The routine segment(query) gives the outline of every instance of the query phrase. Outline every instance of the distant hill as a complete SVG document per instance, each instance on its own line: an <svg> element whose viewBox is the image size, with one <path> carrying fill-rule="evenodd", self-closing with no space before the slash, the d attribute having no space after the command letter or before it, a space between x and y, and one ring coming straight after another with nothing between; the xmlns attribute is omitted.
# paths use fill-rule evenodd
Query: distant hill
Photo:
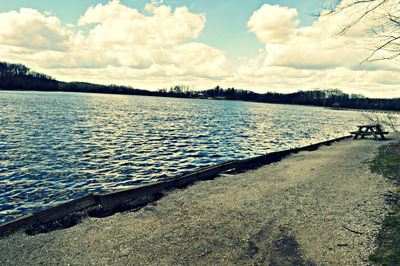
<svg viewBox="0 0 400 266"><path fill-rule="evenodd" d="M59 90L62 91L79 92L98 93L121 94L135 95L139 95L158 96L159 93L145 90L137 89L131 87L114 85L102 85L83 82L59 82Z"/></svg>

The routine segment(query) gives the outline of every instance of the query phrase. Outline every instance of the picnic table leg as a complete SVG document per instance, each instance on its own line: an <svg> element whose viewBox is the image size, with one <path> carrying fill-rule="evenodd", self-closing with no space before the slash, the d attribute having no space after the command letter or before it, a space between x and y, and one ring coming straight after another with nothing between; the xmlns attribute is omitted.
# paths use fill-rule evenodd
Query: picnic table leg
<svg viewBox="0 0 400 266"><path fill-rule="evenodd" d="M383 131L381 125L378 124L376 128L376 134L380 135L382 140L385 140L386 139L383 133Z"/></svg>
<svg viewBox="0 0 400 266"><path fill-rule="evenodd" d="M368 130L364 131L365 132L362 131L360 132L361 134L361 139L364 139L365 138L365 134L362 134L362 133L366 133L367 131Z"/></svg>
<svg viewBox="0 0 400 266"><path fill-rule="evenodd" d="M378 136L379 135L383 141L384 140L386 139L383 133L379 132L375 132L375 134Z"/></svg>
<svg viewBox="0 0 400 266"><path fill-rule="evenodd" d="M373 129L372 127L370 128L369 129L369 130L372 134L374 136L375 140L378 140L378 137L376 133Z"/></svg>
<svg viewBox="0 0 400 266"><path fill-rule="evenodd" d="M371 131L376 141L377 139L378 141L378 138L376 134L372 129Z"/></svg>

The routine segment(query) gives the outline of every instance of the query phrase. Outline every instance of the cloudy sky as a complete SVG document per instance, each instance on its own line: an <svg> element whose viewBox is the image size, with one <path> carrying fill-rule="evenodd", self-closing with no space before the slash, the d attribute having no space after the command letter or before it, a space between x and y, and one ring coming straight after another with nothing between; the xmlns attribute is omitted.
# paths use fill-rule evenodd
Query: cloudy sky
<svg viewBox="0 0 400 266"><path fill-rule="evenodd" d="M197 89L207 89L217 85L261 92L271 91L288 92L318 88L338 88L348 93L360 93L370 97L400 97L400 66L396 60L360 64L370 53L371 39L366 32L368 21L363 21L342 37L337 34L343 26L353 18L354 12L349 11L332 16L318 16L333 1L323 0L168 0L161 1L141 0L71 0L65 1L43 0L0 0L0 61L25 64L37 71L43 72L63 81L84 81L106 84L119 84L153 90L179 84L187 85Z"/></svg>

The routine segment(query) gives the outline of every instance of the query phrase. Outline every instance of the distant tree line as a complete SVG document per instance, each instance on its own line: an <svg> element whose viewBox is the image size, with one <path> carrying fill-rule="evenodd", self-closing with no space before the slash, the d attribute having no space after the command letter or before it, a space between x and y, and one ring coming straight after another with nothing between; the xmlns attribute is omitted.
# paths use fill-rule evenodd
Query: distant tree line
<svg viewBox="0 0 400 266"><path fill-rule="evenodd" d="M400 111L400 98L392 99L373 99L365 97L361 95L349 95L337 89L329 89L327 90L317 89L309 91L300 91L293 93L286 94L269 92L264 94L257 93L252 91L230 88L224 89L218 86L212 89L196 91L185 85L178 85L168 88L159 89L158 91L152 91L137 89L131 87L114 85L101 85L83 82L60 82L47 75L41 74L33 71L21 64L11 64L0 61L0 89L9 90L33 90L101 93L138 95L168 97L189 98L202 98L228 100L237 100L258 102L280 104L293 104L340 108L366 109L379 110L393 110Z"/></svg>
<svg viewBox="0 0 400 266"><path fill-rule="evenodd" d="M138 95L155 96L159 96L159 92L153 92L145 90L137 89L131 87L114 85L102 85L83 82L59 82L59 91L74 92L99 93L116 94Z"/></svg>
<svg viewBox="0 0 400 266"><path fill-rule="evenodd" d="M225 90L218 86L213 89L202 91L208 95L208 97L220 99L249 101L282 104L293 104L319 106L325 107L342 108L362 109L383 110L393 110L400 111L400 98L390 99L386 99L368 98L361 95L352 94L350 95L343 92L337 89L330 89L326 90L318 89L307 91L300 91L293 93L286 94L269 92L264 94L256 93L252 91L242 90L237 90L233 88L229 88Z"/></svg>
<svg viewBox="0 0 400 266"><path fill-rule="evenodd" d="M39 73L32 71L24 65L18 64L11 64L3 62L0 62L0 88L4 89L21 90L33 90L31 89L50 91L58 90L58 81L47 75Z"/></svg>

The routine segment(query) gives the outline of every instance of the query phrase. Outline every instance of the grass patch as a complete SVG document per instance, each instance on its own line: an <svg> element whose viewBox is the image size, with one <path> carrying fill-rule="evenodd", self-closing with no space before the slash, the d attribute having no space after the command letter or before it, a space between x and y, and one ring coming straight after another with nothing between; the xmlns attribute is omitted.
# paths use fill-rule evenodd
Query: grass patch
<svg viewBox="0 0 400 266"><path fill-rule="evenodd" d="M373 172L381 174L390 179L396 181L399 186L400 182L400 142L395 144L391 144L382 146L379 150L378 155L373 159L370 166L372 171Z"/></svg>
<svg viewBox="0 0 400 266"><path fill-rule="evenodd" d="M398 187L397 190L387 196L387 200L393 207L393 211L388 214L383 222L381 229L377 237L377 241L378 247L374 254L369 256L369 260L374 263L381 265L399 265L400 259L400 143L383 145L376 156L371 162L370 167L372 172L381 174L385 177L395 181Z"/></svg>

